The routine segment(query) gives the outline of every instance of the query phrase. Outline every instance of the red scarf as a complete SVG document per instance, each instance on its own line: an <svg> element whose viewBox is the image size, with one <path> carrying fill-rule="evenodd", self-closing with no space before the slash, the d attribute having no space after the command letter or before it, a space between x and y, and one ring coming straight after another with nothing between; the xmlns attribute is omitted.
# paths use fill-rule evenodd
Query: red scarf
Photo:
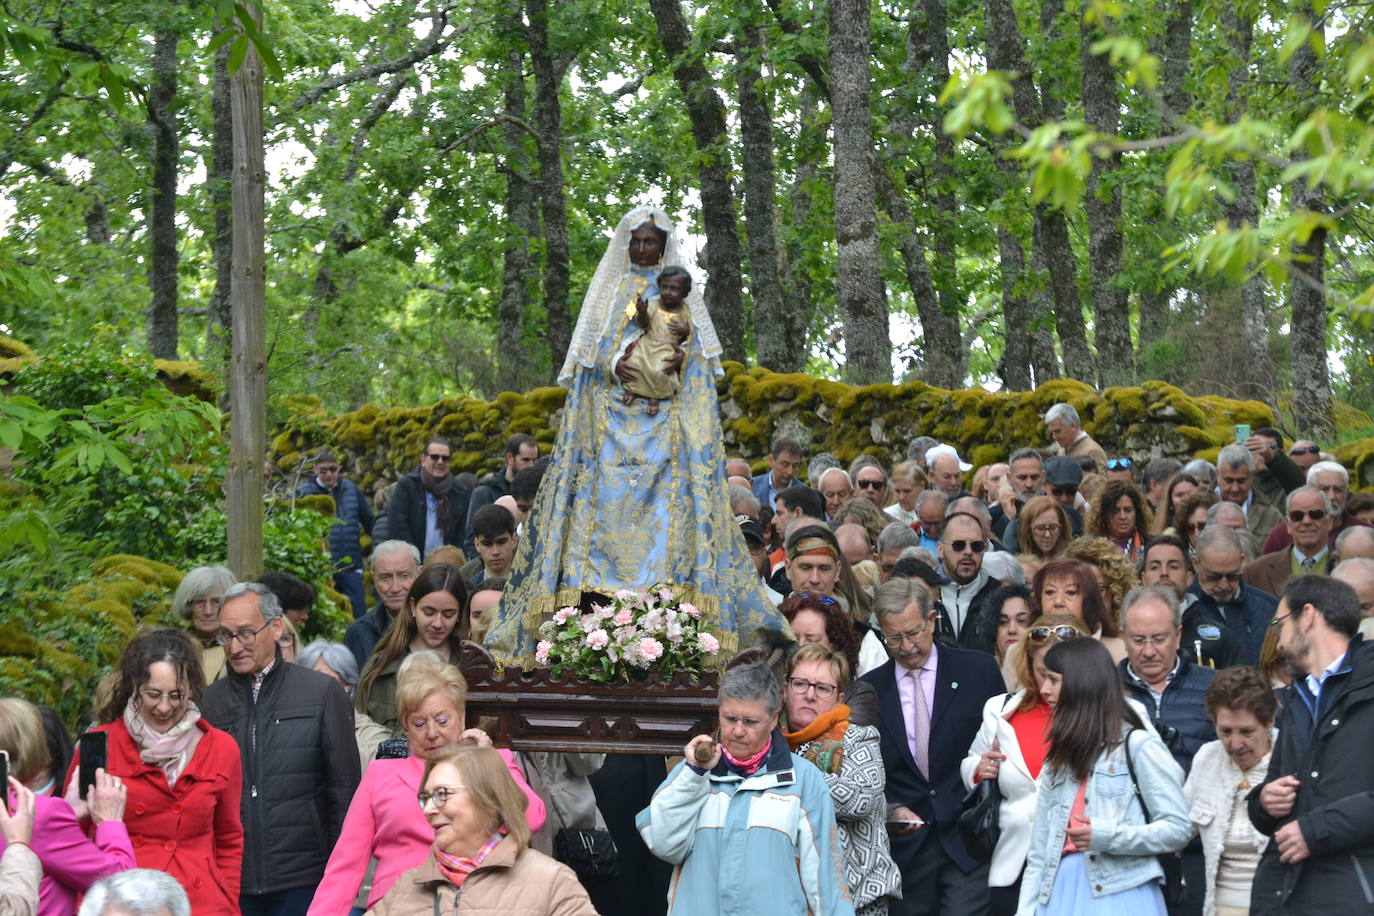
<svg viewBox="0 0 1374 916"><path fill-rule="evenodd" d="M730 766L747 776L752 775L760 769L771 748L771 737L769 742L757 753L744 760L737 759L730 753L722 742L721 746L722 754Z"/></svg>
<svg viewBox="0 0 1374 916"><path fill-rule="evenodd" d="M479 852L471 858L452 855L440 849L437 845L433 847L437 868L455 888L460 888L468 876L476 870L507 834L507 830L503 824L496 834L493 834Z"/></svg>

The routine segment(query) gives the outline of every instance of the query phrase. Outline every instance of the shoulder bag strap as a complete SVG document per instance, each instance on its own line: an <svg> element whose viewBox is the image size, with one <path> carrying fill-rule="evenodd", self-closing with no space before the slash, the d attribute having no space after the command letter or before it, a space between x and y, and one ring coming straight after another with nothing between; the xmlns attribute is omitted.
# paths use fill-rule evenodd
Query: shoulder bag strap
<svg viewBox="0 0 1374 916"><path fill-rule="evenodd" d="M1135 733L1136 729L1132 729L1123 741L1123 745L1125 753L1129 776L1133 791L1141 808L1147 823L1152 823L1152 816L1140 790L1137 779L1129 743L1131 735Z"/></svg>

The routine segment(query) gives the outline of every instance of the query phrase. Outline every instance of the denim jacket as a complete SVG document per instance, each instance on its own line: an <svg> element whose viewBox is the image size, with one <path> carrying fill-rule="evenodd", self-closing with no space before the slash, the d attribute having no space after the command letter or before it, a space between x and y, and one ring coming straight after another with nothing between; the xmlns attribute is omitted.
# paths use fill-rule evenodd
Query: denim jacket
<svg viewBox="0 0 1374 916"><path fill-rule="evenodd" d="M1154 821L1146 825L1142 808L1132 787L1123 743L1099 757L1093 766L1086 796L1086 813L1092 828L1085 866L1092 896L1099 897L1126 890L1163 877L1156 855L1181 849L1189 840L1193 831L1182 787L1183 773L1160 738L1147 730L1133 732L1123 724L1123 735L1128 738L1141 793L1147 800ZM1069 816L1079 785L1072 776L1046 766L1039 777L1036 813L1021 891L1019 913L1033 913L1037 905L1049 902L1065 839Z"/></svg>

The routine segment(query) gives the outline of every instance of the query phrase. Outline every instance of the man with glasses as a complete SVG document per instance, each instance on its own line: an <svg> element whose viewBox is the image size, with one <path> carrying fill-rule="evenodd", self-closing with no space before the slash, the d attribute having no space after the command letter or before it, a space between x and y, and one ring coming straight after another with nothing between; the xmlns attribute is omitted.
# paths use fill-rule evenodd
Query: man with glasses
<svg viewBox="0 0 1374 916"><path fill-rule="evenodd" d="M941 587L941 603L943 610L939 624L939 637L950 644L989 653L994 651L990 636L995 627L984 626L981 617L986 598L1003 584L990 577L983 567L984 555L990 547L981 518L968 513L955 513L946 520L939 547L939 555L949 582Z"/></svg>
<svg viewBox="0 0 1374 916"><path fill-rule="evenodd" d="M452 447L443 438L431 438L425 446L420 465L397 482L388 508L389 534L414 545L424 557L434 549L445 544L461 546L466 528L469 493L451 473Z"/></svg>
<svg viewBox="0 0 1374 916"><path fill-rule="evenodd" d="M243 916L295 916L307 911L361 775L352 709L340 683L328 676L283 660L277 643L283 632L282 608L268 587L252 582L232 585L223 597L216 642L225 648L230 673L204 690L200 709L207 721L231 734L241 748L243 778L241 802L245 851L240 896Z"/></svg>
<svg viewBox="0 0 1374 916"><path fill-rule="evenodd" d="M1233 503L1240 507L1245 516L1247 529L1257 538L1263 539L1276 527L1282 527L1283 517L1279 510L1257 498L1253 488L1255 464L1254 457L1244 445L1232 444L1221 449L1218 458L1218 494L1222 500Z"/></svg>
<svg viewBox="0 0 1374 916"><path fill-rule="evenodd" d="M1344 531L1352 527L1368 527L1367 522L1347 510L1349 494L1349 471L1335 461L1322 461L1311 466L1307 471L1306 484L1323 492L1331 502L1335 519L1329 537L1332 542ZM1264 542L1264 552L1271 552L1289 547L1293 540L1285 526L1280 526L1271 532Z"/></svg>
<svg viewBox="0 0 1374 916"><path fill-rule="evenodd" d="M854 484L858 494L864 497L874 504L877 508L882 509L888 493L888 480L885 471L875 463L865 463L854 472Z"/></svg>
<svg viewBox="0 0 1374 916"><path fill-rule="evenodd" d="M915 506L918 521L912 526L918 535L918 545L938 555L939 549L939 541L944 525L948 501L942 492L932 489L927 489L918 494Z"/></svg>
<svg viewBox="0 0 1374 916"><path fill-rule="evenodd" d="M895 577L877 587L873 614L893 660L861 677L878 695L880 744L885 770L891 855L902 874L903 900L890 902L888 910L896 916L912 914L985 914L989 908L988 867L968 857L956 825L964 792L959 767L981 724L983 707L990 697L1005 692L1005 685L992 655L936 644L935 633L939 617L923 584L909 579Z"/></svg>
<svg viewBox="0 0 1374 916"><path fill-rule="evenodd" d="M1288 495L1285 506L1286 527L1292 539L1291 547L1264 554L1244 567L1245 580L1251 585L1273 596L1281 595L1289 580L1297 576L1310 574L1327 575L1330 565L1330 549L1328 540L1334 517L1332 506L1324 493L1314 487L1302 486Z"/></svg>
<svg viewBox="0 0 1374 916"><path fill-rule="evenodd" d="M1202 619L1226 627L1238 642L1244 664L1256 665L1277 601L1274 597L1245 583L1242 578L1243 556L1239 532L1225 526L1209 525L1194 540L1197 580L1188 591L1197 598L1196 605Z"/></svg>
<svg viewBox="0 0 1374 916"><path fill-rule="evenodd" d="M1294 464L1298 466L1304 473L1321 460L1320 455L1320 448L1312 440L1296 440L1288 449L1287 454Z"/></svg>
<svg viewBox="0 0 1374 916"><path fill-rule="evenodd" d="M1240 663L1239 648L1233 636L1220 624L1202 619L1196 596L1188 591L1195 580L1195 573L1185 543L1176 535L1158 535L1147 542L1140 564L1141 581L1144 586L1168 589L1181 614L1181 649L1196 664L1219 670Z"/></svg>
<svg viewBox="0 0 1374 916"><path fill-rule="evenodd" d="M330 529L328 540L332 560L335 564L334 587L350 600L354 618L361 617L367 610L363 587L361 534L372 534L374 519L371 505L354 483L342 477L340 463L332 451L323 448L315 457L313 468L314 478L301 484L297 496L328 495L334 500L337 521Z"/></svg>

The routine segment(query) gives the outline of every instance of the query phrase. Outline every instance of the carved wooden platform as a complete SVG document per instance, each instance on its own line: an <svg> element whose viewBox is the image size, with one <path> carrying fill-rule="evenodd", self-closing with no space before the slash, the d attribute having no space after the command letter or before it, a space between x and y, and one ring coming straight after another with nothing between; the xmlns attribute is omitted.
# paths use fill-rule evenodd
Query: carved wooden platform
<svg viewBox="0 0 1374 916"><path fill-rule="evenodd" d="M467 718L469 726L482 719L495 718L500 725L492 737L497 745L519 751L605 753L678 754L694 735L714 732L717 724L717 674L713 671L696 678L682 671L666 682L656 677L643 683L596 683L565 677L555 680L546 668L525 672L511 665L498 678L492 658L478 645L465 643L459 665L468 681Z"/></svg>

